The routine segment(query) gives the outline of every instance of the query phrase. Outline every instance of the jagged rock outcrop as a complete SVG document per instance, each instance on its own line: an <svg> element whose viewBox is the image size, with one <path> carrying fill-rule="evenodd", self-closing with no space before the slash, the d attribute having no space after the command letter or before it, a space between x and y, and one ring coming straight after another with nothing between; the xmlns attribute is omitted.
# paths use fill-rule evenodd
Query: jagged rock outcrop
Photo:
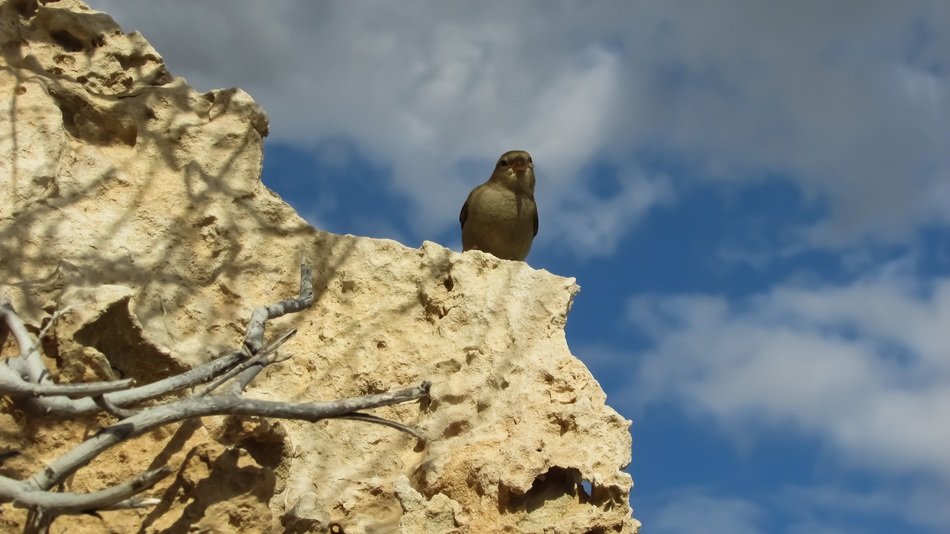
<svg viewBox="0 0 950 534"><path fill-rule="evenodd" d="M53 310L68 304L83 304L59 321L43 345L60 381L103 380L123 375L144 383L190 367L239 344L251 308L296 294L301 257L314 266L314 308L276 321L275 329L295 327L300 331L282 350L295 357L266 370L251 386L249 396L288 401L324 400L433 382L431 402L378 409L380 415L418 426L434 439L423 448L414 438L385 427L341 420L315 423L216 417L167 427L122 444L77 473L67 485L72 492L92 491L167 461L178 472L148 492L164 500L156 508L77 516L68 521L69 531L326 532L334 523L347 532L632 532L636 527L628 502L631 478L620 470L631 461L629 423L605 404L605 395L583 364L569 353L563 326L577 287L574 281L477 252L460 254L429 242L415 250L391 241L329 234L315 229L259 181L267 117L246 93L236 89L198 93L168 72L159 54L137 33L126 34L108 17L75 0L50 1L6 0L0 8L0 126L0 284L24 318L37 330ZM5 401L0 412L0 447L21 448L25 454L0 466L3 475L20 478L69 448L109 419L105 416L50 422L29 418ZM4 503L0 529L14 529L25 513ZM59 520L52 531L65 531L67 521Z"/></svg>

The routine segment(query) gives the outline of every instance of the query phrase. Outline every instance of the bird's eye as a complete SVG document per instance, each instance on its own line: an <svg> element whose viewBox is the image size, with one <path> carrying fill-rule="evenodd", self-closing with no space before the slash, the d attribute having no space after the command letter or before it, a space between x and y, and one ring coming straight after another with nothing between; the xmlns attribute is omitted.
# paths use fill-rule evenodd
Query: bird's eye
<svg viewBox="0 0 950 534"><path fill-rule="evenodd" d="M505 159L501 159L500 161L499 159L498 165L501 167L507 167L508 165L508 161Z"/></svg>

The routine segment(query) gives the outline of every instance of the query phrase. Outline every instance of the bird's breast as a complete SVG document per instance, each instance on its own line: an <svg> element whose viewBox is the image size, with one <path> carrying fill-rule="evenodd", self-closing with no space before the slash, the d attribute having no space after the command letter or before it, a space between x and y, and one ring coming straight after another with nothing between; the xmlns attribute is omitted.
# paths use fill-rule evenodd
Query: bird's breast
<svg viewBox="0 0 950 534"><path fill-rule="evenodd" d="M519 194L505 188L484 188L480 193L479 198L474 199L473 214L480 219L512 224L521 219L531 220L535 206L535 202L529 195Z"/></svg>

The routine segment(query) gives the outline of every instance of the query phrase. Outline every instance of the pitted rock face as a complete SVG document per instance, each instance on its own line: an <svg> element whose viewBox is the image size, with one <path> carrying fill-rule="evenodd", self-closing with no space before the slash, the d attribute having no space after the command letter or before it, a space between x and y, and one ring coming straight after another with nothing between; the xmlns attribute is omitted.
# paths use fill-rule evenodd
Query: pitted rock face
<svg viewBox="0 0 950 534"><path fill-rule="evenodd" d="M462 255L430 242L415 250L391 241L329 234L310 227L293 209L259 182L267 117L246 93L236 89L200 94L168 72L160 55L140 35L124 33L110 18L74 0L45 3L11 0L0 4L0 96L0 154L0 227L0 280L21 315L37 329L58 306L84 304L44 342L54 370L66 379L89 380L128 374L145 381L195 365L238 346L251 308L296 295L301 257L314 267L315 304L310 310L274 321L269 336L295 327L299 333L280 350L295 357L267 369L249 388L249 397L298 402L324 400L433 382L431 402L378 409L375 414L420 427L433 440L425 445L390 428L342 419L312 423L214 418L162 429L116 447L71 478L69 491L94 491L145 470L158 457L179 471L146 493L164 499L159 509L102 512L113 531L209 528L226 523L246 531L324 532L335 524L346 532L631 532L637 528L629 504L630 423L606 405L603 390L567 346L563 327L577 286L574 281L475 251ZM27 451L3 464L9 475L25 477L102 425L96 418L39 424L8 410L0 412L0 447ZM70 517L69 531L101 532L103 521L90 515ZM15 529L24 512L4 504L0 526Z"/></svg>

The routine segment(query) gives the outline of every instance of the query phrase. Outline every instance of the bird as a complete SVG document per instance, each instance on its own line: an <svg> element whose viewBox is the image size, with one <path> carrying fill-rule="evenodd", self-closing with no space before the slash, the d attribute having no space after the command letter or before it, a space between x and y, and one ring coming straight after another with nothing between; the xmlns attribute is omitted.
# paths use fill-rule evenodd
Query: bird
<svg viewBox="0 0 950 534"><path fill-rule="evenodd" d="M524 261L530 250L539 226L538 212L534 196L535 184L534 164L529 153L523 150L512 150L501 154L489 179L471 191L462 207L459 218L461 226L463 251L478 250L489 253L501 259Z"/></svg>

